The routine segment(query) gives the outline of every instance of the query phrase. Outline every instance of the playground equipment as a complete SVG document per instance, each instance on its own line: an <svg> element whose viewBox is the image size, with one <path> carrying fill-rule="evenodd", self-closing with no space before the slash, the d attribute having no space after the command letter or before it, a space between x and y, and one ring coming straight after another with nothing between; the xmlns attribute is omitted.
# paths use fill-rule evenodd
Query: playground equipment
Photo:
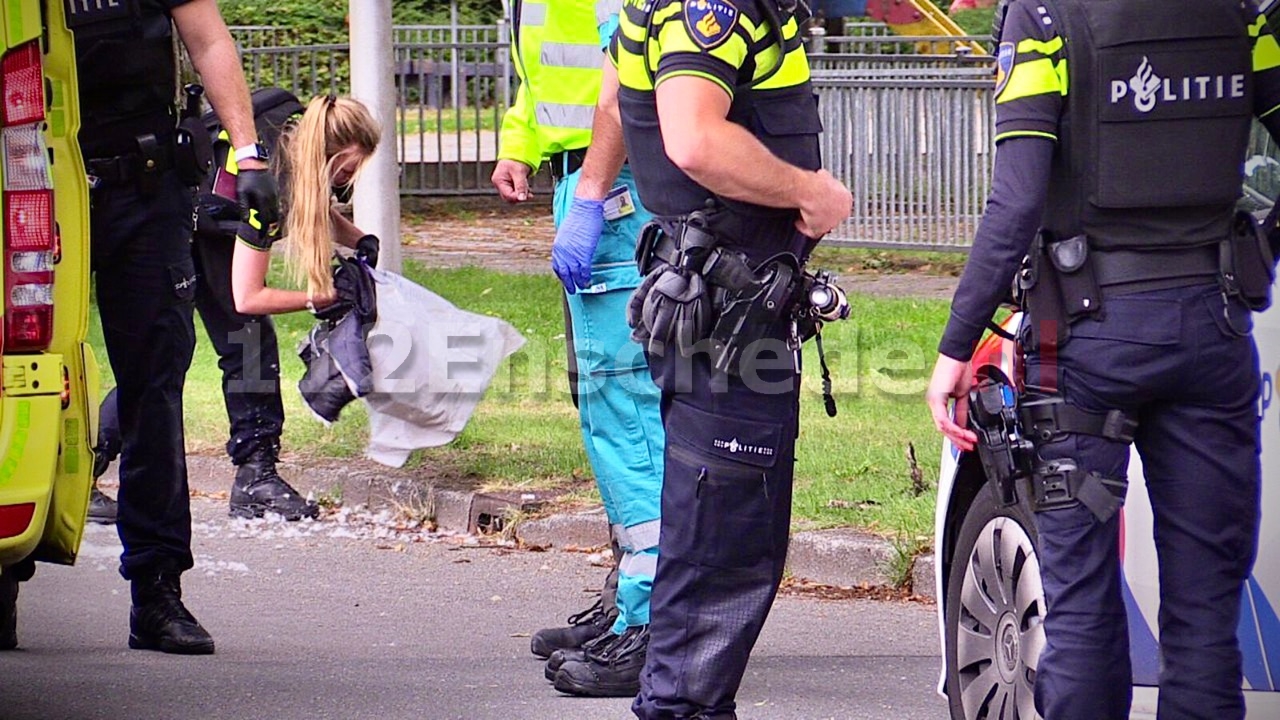
<svg viewBox="0 0 1280 720"><path fill-rule="evenodd" d="M911 37L945 37L964 38L966 34L945 12L930 0L811 0L810 4L814 12L822 11L826 17L867 17L884 23L899 35ZM958 54L987 55L987 50L980 43L968 40L956 40L936 42L922 40L917 44L916 51L922 54Z"/></svg>

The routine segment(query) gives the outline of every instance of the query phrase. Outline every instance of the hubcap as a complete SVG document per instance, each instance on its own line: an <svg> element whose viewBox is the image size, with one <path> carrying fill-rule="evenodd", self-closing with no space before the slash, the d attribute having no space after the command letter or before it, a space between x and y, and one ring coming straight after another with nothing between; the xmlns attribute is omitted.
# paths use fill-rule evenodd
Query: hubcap
<svg viewBox="0 0 1280 720"><path fill-rule="evenodd" d="M1024 528L1013 518L996 517L983 528L969 557L962 587L957 635L957 666L961 703L967 720L1037 720L1039 716L1034 709L1033 688L1039 656L1044 644L1043 619L1045 613L1044 598L1037 558L1030 538Z"/></svg>

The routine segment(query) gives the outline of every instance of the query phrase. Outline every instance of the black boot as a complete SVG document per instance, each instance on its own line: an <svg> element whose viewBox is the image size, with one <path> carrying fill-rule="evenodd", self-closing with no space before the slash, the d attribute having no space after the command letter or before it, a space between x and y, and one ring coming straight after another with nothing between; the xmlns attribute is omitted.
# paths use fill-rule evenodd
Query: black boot
<svg viewBox="0 0 1280 720"><path fill-rule="evenodd" d="M630 627L617 639L601 648L595 648L586 652L584 661L566 661L557 672L554 682L555 689L566 694L596 697L627 697L636 695L640 688L640 677L645 661L649 639L649 628L645 626Z"/></svg>
<svg viewBox="0 0 1280 720"><path fill-rule="evenodd" d="M231 516L245 518L261 518L267 513L277 514L289 521L296 521L305 518L317 518L320 508L314 503L300 496L297 491L281 478L276 469L276 457L274 452L263 451L256 454L238 467L230 496L229 507Z"/></svg>
<svg viewBox="0 0 1280 720"><path fill-rule="evenodd" d="M91 522L108 525L113 524L117 521L118 513L118 505L117 501L107 496L100 490L95 482L92 488L88 508L87 519Z"/></svg>
<svg viewBox="0 0 1280 720"><path fill-rule="evenodd" d="M617 614L617 607L604 608L601 598L597 598L595 604L586 610L569 617L567 627L540 629L531 636L531 653L542 658L549 658L556 650L579 648L589 641L607 632L612 626Z"/></svg>
<svg viewBox="0 0 1280 720"><path fill-rule="evenodd" d="M602 649L619 637L609 629L602 634L588 641L578 648L563 648L555 650L548 658L544 666L544 675L548 681L553 682L559 669L568 661L585 661L587 652L594 649Z"/></svg>
<svg viewBox="0 0 1280 720"><path fill-rule="evenodd" d="M0 651L16 649L18 643L16 629L17 620L16 611L16 605L18 593L18 579L14 573L6 571L0 574Z"/></svg>
<svg viewBox="0 0 1280 720"><path fill-rule="evenodd" d="M214 654L214 642L209 634L182 604L179 573L166 573L136 578L132 583L133 605L131 609L129 646L134 649L147 649L176 654Z"/></svg>

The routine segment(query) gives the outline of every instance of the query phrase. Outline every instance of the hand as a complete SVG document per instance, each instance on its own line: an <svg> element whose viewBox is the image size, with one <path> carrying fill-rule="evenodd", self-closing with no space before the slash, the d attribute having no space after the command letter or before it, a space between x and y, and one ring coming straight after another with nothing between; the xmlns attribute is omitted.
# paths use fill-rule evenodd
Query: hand
<svg viewBox="0 0 1280 720"><path fill-rule="evenodd" d="M973 451L978 436L967 428L968 408L968 395L972 380L969 363L956 360L944 355L939 355L925 397L936 428L962 450ZM947 412L950 399L955 399L954 419Z"/></svg>
<svg viewBox="0 0 1280 720"><path fill-rule="evenodd" d="M590 287L592 271L592 260L604 226L603 201L574 198L569 211L558 228L552 249L552 268L569 294L574 294L577 289Z"/></svg>
<svg viewBox="0 0 1280 720"><path fill-rule="evenodd" d="M309 297L311 304L314 309L314 313L319 314L326 309L334 305L338 300L337 293L325 294L313 295Z"/></svg>
<svg viewBox="0 0 1280 720"><path fill-rule="evenodd" d="M376 235L370 234L366 234L357 241L356 246L355 254L357 258L363 261L370 267L376 267L378 262L380 247L380 240Z"/></svg>
<svg viewBox="0 0 1280 720"><path fill-rule="evenodd" d="M236 188L238 201L246 213L255 211L260 222L269 229L278 223L280 218L278 188L275 177L270 171L263 169L240 169L236 181Z"/></svg>
<svg viewBox="0 0 1280 720"><path fill-rule="evenodd" d="M501 198L511 203L516 203L528 200L530 196L528 181L531 172L531 168L523 162L506 159L498 160L491 178L492 183L498 191Z"/></svg>
<svg viewBox="0 0 1280 720"><path fill-rule="evenodd" d="M852 195L846 187L826 170L818 170L811 178L810 189L806 192L799 208L801 216L796 223L798 231L811 238L820 239L851 215L852 208Z"/></svg>

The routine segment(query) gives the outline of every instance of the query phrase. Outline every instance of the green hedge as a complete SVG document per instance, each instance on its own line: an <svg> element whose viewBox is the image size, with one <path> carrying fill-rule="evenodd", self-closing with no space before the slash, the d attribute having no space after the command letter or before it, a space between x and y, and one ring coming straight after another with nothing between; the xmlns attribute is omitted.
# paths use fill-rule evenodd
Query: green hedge
<svg viewBox="0 0 1280 720"><path fill-rule="evenodd" d="M349 11L349 0L220 0L219 5L227 25L266 25L293 29L296 44L324 44L345 42L347 38L346 18ZM393 24L446 24L449 20L450 10L447 2L419 0L392 0ZM502 0L459 0L459 20L465 24L479 24L495 22L502 14Z"/></svg>

